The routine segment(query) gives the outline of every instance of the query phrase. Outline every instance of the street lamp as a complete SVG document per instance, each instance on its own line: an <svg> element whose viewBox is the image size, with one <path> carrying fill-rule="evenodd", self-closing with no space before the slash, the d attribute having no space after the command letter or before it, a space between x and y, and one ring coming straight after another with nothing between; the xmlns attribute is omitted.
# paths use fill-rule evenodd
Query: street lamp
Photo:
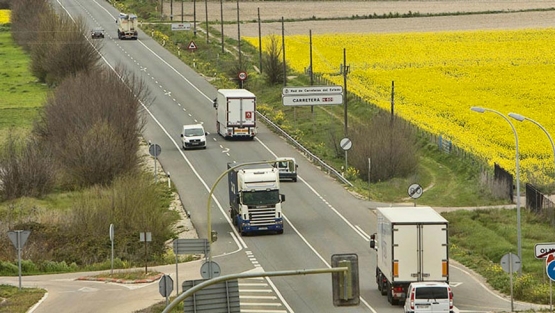
<svg viewBox="0 0 555 313"><path fill-rule="evenodd" d="M539 127L540 127L542 131L546 134L551 144L552 149L555 157L555 145L552 139L552 138L545 128L540 124L534 120L531 119L516 113L509 113L508 115L513 118L521 122L525 120L527 120L535 124Z"/></svg>
<svg viewBox="0 0 555 313"><path fill-rule="evenodd" d="M518 136L515 128L510 119L501 113L495 110L487 108L479 107L472 107L471 110L479 113L490 112L494 113L498 115L508 122L511 127L515 137L516 149L515 164L516 162L516 172L517 206L517 253L519 258L522 264L522 256L521 233L521 225L520 202L520 185L519 162L519 151ZM522 268L521 266L518 273L521 273Z"/></svg>

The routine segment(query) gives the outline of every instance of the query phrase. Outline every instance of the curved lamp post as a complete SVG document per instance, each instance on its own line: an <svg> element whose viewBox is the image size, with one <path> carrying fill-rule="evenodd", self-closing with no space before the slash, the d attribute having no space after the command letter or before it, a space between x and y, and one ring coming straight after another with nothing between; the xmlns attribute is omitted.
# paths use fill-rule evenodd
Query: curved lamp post
<svg viewBox="0 0 555 313"><path fill-rule="evenodd" d="M540 124L534 120L531 119L516 113L509 113L508 115L516 120L521 122L525 120L527 120L537 125L547 136L549 140L555 157L555 145L552 138L545 128Z"/></svg>
<svg viewBox="0 0 555 313"><path fill-rule="evenodd" d="M522 256L521 233L521 225L520 202L520 185L519 162L519 151L518 136L515 128L510 119L501 113L495 110L487 108L479 107L472 107L471 110L479 113L490 112L494 113L498 115L508 122L511 127L515 137L516 149L515 164L516 162L516 172L517 206L517 253L519 258L522 264ZM519 273L521 273L522 265L519 270Z"/></svg>

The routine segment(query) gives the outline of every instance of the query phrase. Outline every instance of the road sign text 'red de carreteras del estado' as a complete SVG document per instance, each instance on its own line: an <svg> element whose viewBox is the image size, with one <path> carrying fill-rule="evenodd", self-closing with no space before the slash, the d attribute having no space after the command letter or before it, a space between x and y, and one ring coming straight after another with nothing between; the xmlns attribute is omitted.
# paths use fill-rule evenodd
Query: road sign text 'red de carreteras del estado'
<svg viewBox="0 0 555 313"><path fill-rule="evenodd" d="M282 101L284 106L300 106L323 105L336 105L343 104L343 87L339 86L308 86L306 87L284 87L282 91Z"/></svg>

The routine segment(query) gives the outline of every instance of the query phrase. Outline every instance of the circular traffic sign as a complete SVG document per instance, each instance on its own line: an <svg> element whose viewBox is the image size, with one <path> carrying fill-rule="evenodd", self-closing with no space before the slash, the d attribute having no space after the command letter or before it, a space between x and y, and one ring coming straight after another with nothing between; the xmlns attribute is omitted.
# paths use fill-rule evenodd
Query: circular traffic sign
<svg viewBox="0 0 555 313"><path fill-rule="evenodd" d="M421 186L420 185L415 183L416 184L411 184L408 189L408 194L411 198L416 199L423 195L423 190Z"/></svg>
<svg viewBox="0 0 555 313"><path fill-rule="evenodd" d="M350 149L352 147L352 143L350 139L348 138L343 138L342 140L341 138L340 144L341 148L346 151Z"/></svg>
<svg viewBox="0 0 555 313"><path fill-rule="evenodd" d="M503 270L508 273L510 274L519 271L521 267L521 263L520 259L517 255L510 253L508 253L503 256L500 263Z"/></svg>
<svg viewBox="0 0 555 313"><path fill-rule="evenodd" d="M149 154L150 152L151 156L158 157L160 155L161 151L161 147L157 144L151 144L149 148Z"/></svg>
<svg viewBox="0 0 555 313"><path fill-rule="evenodd" d="M203 279L208 279L220 276L221 272L220 270L220 266L215 262L211 261L207 261L201 266L200 273Z"/></svg>
<svg viewBox="0 0 555 313"><path fill-rule="evenodd" d="M238 78L242 81L244 81L247 77L247 73L243 71L242 71L238 73Z"/></svg>

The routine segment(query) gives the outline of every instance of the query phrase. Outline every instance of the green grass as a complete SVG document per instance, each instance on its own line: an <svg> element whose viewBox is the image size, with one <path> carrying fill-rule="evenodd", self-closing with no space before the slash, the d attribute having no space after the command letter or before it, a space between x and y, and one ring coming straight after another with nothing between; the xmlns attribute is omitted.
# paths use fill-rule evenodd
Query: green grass
<svg viewBox="0 0 555 313"><path fill-rule="evenodd" d="M450 251L451 257L485 277L490 285L506 294L510 294L510 276L501 269L500 262L502 256L510 252L517 255L517 228L516 209L488 209L468 211L462 210L441 214L450 222ZM555 242L555 234L551 219L547 216L539 216L521 208L522 258L522 276L514 275L514 297L518 300L536 303L548 304L549 298L549 280L545 273L545 259L535 259L535 245L539 243Z"/></svg>
<svg viewBox="0 0 555 313"><path fill-rule="evenodd" d="M0 285L0 308L0 313L24 313L28 311L30 307L39 301L43 297L47 290L42 289L34 288L22 288L20 291L18 287L6 285ZM2 299L6 299L3 302Z"/></svg>
<svg viewBox="0 0 555 313"><path fill-rule="evenodd" d="M22 49L16 45L12 39L9 31L4 28L0 33L0 90L2 90L2 99L0 107L0 135L4 135L4 131L10 128L21 129L28 128L32 125L32 121L36 118L43 101L46 99L48 89L45 85L39 84L29 71L30 60L28 55L24 53Z"/></svg>

